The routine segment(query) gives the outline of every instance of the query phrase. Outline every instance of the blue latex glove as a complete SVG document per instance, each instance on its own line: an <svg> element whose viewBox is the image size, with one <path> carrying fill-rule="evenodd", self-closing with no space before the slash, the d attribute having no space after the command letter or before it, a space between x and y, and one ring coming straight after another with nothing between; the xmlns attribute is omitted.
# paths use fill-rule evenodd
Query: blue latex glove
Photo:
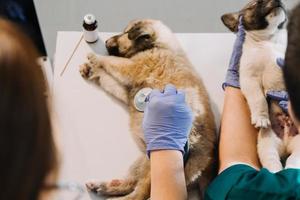
<svg viewBox="0 0 300 200"><path fill-rule="evenodd" d="M288 105L289 97L287 92L285 91L269 91L267 94L267 96L268 98L279 102L279 106L286 112L288 112Z"/></svg>
<svg viewBox="0 0 300 200"><path fill-rule="evenodd" d="M164 92L154 89L151 93L146 104L145 113L144 111L143 127L145 139L147 147L147 152L149 157L151 151L160 150L180 150L184 155L184 148L187 142L188 136L190 132L192 125L193 119L193 115L191 110L188 106L185 101L185 93L182 91L177 91L173 85L166 85Z"/></svg>
<svg viewBox="0 0 300 200"><path fill-rule="evenodd" d="M285 62L283 58L277 58L277 61L276 59L277 64L280 68L284 68Z"/></svg>
<svg viewBox="0 0 300 200"><path fill-rule="evenodd" d="M245 39L246 34L245 31L244 27L242 23L242 17L239 18L239 23L237 35L234 46L230 61L229 68L228 68L226 76L225 81L222 86L224 90L227 86L235 87L236 88L240 88L239 76L239 72L240 58L241 60L243 46Z"/></svg>

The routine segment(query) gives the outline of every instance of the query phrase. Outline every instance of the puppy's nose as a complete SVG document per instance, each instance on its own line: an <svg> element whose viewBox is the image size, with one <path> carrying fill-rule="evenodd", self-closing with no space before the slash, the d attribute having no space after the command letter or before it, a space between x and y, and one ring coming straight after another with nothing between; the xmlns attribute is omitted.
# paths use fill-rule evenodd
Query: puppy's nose
<svg viewBox="0 0 300 200"><path fill-rule="evenodd" d="M110 55L119 56L119 50L118 46L106 46L107 50L109 54Z"/></svg>
<svg viewBox="0 0 300 200"><path fill-rule="evenodd" d="M115 39L113 38L106 40L105 44L108 48L109 47L117 46L117 43Z"/></svg>

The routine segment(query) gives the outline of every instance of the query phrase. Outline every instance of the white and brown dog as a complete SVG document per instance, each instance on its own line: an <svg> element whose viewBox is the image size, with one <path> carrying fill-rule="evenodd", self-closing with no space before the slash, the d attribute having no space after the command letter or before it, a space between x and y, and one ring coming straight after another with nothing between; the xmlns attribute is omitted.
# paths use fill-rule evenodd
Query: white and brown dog
<svg viewBox="0 0 300 200"><path fill-rule="evenodd" d="M96 183L92 182L87 184L88 190L107 196L121 196L116 199L121 199L144 200L149 198L150 194L150 170L149 161L146 155L146 148L143 135L142 126L143 113L137 111L133 106L134 97L139 90L146 87L163 89L166 84L170 83L174 85L179 89L185 90L188 103L194 114L195 118L189 138L189 156L185 165L185 174L187 186L190 187L199 181L203 189L209 183L214 174L215 161L216 133L214 118L211 109L208 95L201 80L194 69L171 30L161 22L156 20L137 20L130 23L122 33L111 38L106 41L106 46L110 56L97 56L93 54L88 55L88 62L84 64L80 67L80 73L85 79L94 80L107 92L128 106L131 121L130 124L132 135L142 153L141 157L133 164L128 175L124 180L120 180L108 182Z"/></svg>
<svg viewBox="0 0 300 200"><path fill-rule="evenodd" d="M267 91L274 91L285 90L283 75L281 70L276 63L276 58L284 58L287 41L287 36L285 26L287 19L287 12L281 0L251 0L241 11L234 13L226 14L221 17L223 22L232 32L237 32L239 17L243 17L242 22L246 31L246 35L245 42L243 46L243 52L240 63L240 81L241 89L248 103L250 110L252 123L255 127L260 129L258 140L258 153L262 166L273 172L283 170L282 159L288 157L285 168L298 167L300 167L300 157L295 156L300 154L300 140L297 130L294 126L289 116L280 109L277 102L272 101L268 104L266 97Z"/></svg>

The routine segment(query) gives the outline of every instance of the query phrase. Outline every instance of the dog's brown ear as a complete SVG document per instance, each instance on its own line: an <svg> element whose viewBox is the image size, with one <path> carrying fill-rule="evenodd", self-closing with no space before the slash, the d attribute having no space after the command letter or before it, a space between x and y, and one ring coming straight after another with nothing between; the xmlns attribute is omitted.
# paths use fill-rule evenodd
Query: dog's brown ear
<svg viewBox="0 0 300 200"><path fill-rule="evenodd" d="M239 13L227 13L229 14L224 14L221 19L222 19L223 22L225 26L231 30L233 32L237 32L238 30L239 17Z"/></svg>
<svg viewBox="0 0 300 200"><path fill-rule="evenodd" d="M145 39L149 39L151 38L151 34L147 31L142 29L143 28L138 27L136 28L131 29L128 33L128 38L131 40Z"/></svg>

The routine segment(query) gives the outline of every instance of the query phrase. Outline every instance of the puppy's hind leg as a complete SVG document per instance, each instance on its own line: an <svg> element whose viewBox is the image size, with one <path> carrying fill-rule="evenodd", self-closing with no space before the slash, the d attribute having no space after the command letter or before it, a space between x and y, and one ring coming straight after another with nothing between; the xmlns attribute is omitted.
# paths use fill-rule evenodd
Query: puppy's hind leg
<svg viewBox="0 0 300 200"><path fill-rule="evenodd" d="M128 174L126 178L122 180L120 179L114 180L107 182L90 182L86 183L86 188L87 186L88 191L93 192L99 195L110 196L122 196L127 195L134 191L134 190L139 179L140 173L141 175L140 167L141 163L145 160L144 155L143 155L135 161L135 163L131 166Z"/></svg>
<svg viewBox="0 0 300 200"><path fill-rule="evenodd" d="M132 73L132 69L134 66L134 62L127 58L118 57L114 56L97 56L94 54L88 54L87 58L88 58L90 65L94 66L97 68L102 68L116 80L123 85L129 86L132 81L133 81L135 77Z"/></svg>
<svg viewBox="0 0 300 200"><path fill-rule="evenodd" d="M280 157L280 150L282 143L282 142L273 131L271 128L267 128L269 129L261 129L259 133L258 142L258 153L262 166L266 168L270 171L274 173L275 173L282 170L283 168Z"/></svg>
<svg viewBox="0 0 300 200"><path fill-rule="evenodd" d="M292 139L291 143L288 148L288 151L292 153L291 154L288 158L286 162L285 170L286 169L300 169L300 135L297 135Z"/></svg>
<svg viewBox="0 0 300 200"><path fill-rule="evenodd" d="M107 73L101 68L96 65L91 65L90 63L86 63L80 66L80 72L83 78L93 81L94 81L101 86L101 88L109 94L111 95L125 104L128 105L128 92L126 88L120 83Z"/></svg>
<svg viewBox="0 0 300 200"><path fill-rule="evenodd" d="M140 169L140 176L135 188L133 192L125 196L114 198L110 198L106 200L145 200L149 199L150 195L150 186L151 182L150 177L150 163L145 156L145 160L141 163Z"/></svg>

